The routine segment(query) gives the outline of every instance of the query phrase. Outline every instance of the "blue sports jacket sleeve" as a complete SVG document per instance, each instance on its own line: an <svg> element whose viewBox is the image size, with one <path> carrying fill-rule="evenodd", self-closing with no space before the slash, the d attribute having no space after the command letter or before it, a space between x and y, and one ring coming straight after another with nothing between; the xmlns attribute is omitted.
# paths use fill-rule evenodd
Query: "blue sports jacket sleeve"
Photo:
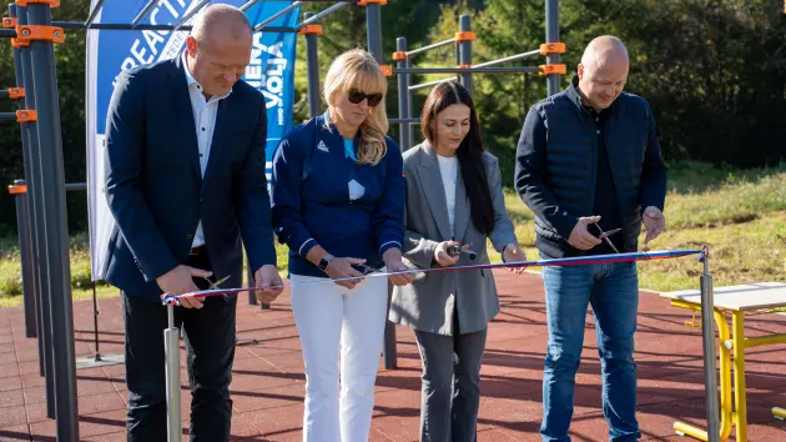
<svg viewBox="0 0 786 442"><path fill-rule="evenodd" d="M387 250L394 247L402 249L404 234L404 214L406 191L406 184L403 175L403 158L399 147L392 139L386 138L387 147L386 160L387 167L384 191L381 198L377 201L372 219L373 236L377 238L380 255L384 254Z"/></svg>
<svg viewBox="0 0 786 442"><path fill-rule="evenodd" d="M545 178L546 170L545 159L546 155L547 133L546 125L537 108L532 106L526 117L517 148L517 159L514 184L517 191L523 201L539 218L552 227L564 238L568 239L573 229L579 218L567 212L558 202L546 184Z"/></svg>
<svg viewBox="0 0 786 442"><path fill-rule="evenodd" d="M145 77L135 77L133 72L125 71L119 76L108 110L106 132L106 150L105 181L107 202L122 235L140 267L146 282L151 282L175 268L180 264L173 254L156 225L144 197L141 184L144 158L144 142L146 135L145 110Z"/></svg>
<svg viewBox="0 0 786 442"><path fill-rule="evenodd" d="M309 250L317 244L301 217L301 199L303 167L305 156L300 138L290 132L281 142L276 150L273 161L273 207L272 212L274 229L278 236L279 242L287 244L290 249L303 257L307 255Z"/></svg>
<svg viewBox="0 0 786 442"><path fill-rule="evenodd" d="M243 241L249 261L250 269L254 272L264 265L276 265L276 254L271 226L271 210L270 198L267 187L266 168L266 155L265 151L267 130L265 98L260 95L260 108L251 148L250 148L243 168L239 202L239 211L237 215Z"/></svg>

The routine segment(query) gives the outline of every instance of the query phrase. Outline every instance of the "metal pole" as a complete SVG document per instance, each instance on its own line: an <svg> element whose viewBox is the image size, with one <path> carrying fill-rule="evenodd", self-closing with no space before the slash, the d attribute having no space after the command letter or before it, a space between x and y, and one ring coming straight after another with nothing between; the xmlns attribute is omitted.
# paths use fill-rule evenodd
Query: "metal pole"
<svg viewBox="0 0 786 442"><path fill-rule="evenodd" d="M293 3L274 14L258 24L254 29L254 32L257 32L269 24L273 23L277 19L282 16L287 14L294 9L298 8L302 3L302 1L294 1Z"/></svg>
<svg viewBox="0 0 786 442"><path fill-rule="evenodd" d="M105 1L106 0L98 0L98 1L93 9L90 13L86 21L85 22L85 26L88 27L92 24L101 8L102 8Z"/></svg>
<svg viewBox="0 0 786 442"><path fill-rule="evenodd" d="M559 42L559 0L546 0L546 6L545 10L546 20L546 43ZM547 88L549 96L557 94L560 90L561 75L555 74L547 75ZM560 54L550 54L546 56L546 64L556 64L560 63Z"/></svg>
<svg viewBox="0 0 786 442"><path fill-rule="evenodd" d="M340 9L345 6L349 5L349 2L344 1L336 4L314 15L313 14L295 27L297 30L309 24L311 24Z"/></svg>
<svg viewBox="0 0 786 442"><path fill-rule="evenodd" d="M174 31L178 30L195 15L206 5L212 0L200 0L200 2L187 13L183 16L181 18L174 26Z"/></svg>
<svg viewBox="0 0 786 442"><path fill-rule="evenodd" d="M478 64L472 66L473 69L491 66L502 64L507 62L526 58L540 55L540 49L514 55L494 60Z"/></svg>
<svg viewBox="0 0 786 442"><path fill-rule="evenodd" d="M20 258L22 271L23 293L26 338L36 338L37 334L36 329L37 325L35 295L33 288L32 257L28 207L27 192L20 192L15 195L15 199L17 219L17 226L20 250ZM25 180L14 180L14 186L25 187Z"/></svg>
<svg viewBox="0 0 786 442"><path fill-rule="evenodd" d="M413 115L413 105L414 95L411 88L412 82L412 75L406 75L406 90L408 107L407 112L410 117L414 116ZM410 129L409 134L408 146L414 146L414 130ZM405 62L405 68L411 68L412 61L409 53L408 52Z"/></svg>
<svg viewBox="0 0 786 442"><path fill-rule="evenodd" d="M410 119L409 111L408 74L398 75L398 91L399 117L402 119ZM410 134L411 128L410 124L406 122L399 123L400 137L400 147L402 152L408 150L411 146L409 143L411 137ZM396 42L397 46L397 51L401 53L406 53L407 49L407 40L403 37L399 37ZM397 61L398 67L403 68L407 67L406 55L403 58Z"/></svg>
<svg viewBox="0 0 786 442"><path fill-rule="evenodd" d="M382 52L381 11L380 4L374 3L368 3L366 7L367 30L368 50L381 66L383 58ZM384 365L386 369L395 369L397 365L396 332L395 325L391 322L386 320L385 323L383 355L384 361ZM390 286L388 282L388 305L389 305L391 293Z"/></svg>
<svg viewBox="0 0 786 442"><path fill-rule="evenodd" d="M455 38L451 38L429 45L409 51L409 55L412 56L425 52L429 50L437 48L448 45L455 42Z"/></svg>
<svg viewBox="0 0 786 442"><path fill-rule="evenodd" d="M54 355L55 404L57 431L57 441L79 441L78 411L70 271L69 250L64 172L59 104L53 43L48 40L35 40L30 43L33 71L33 82L35 86L42 185L40 189L43 199L43 215L49 225L44 240L46 247L42 265L48 267L49 279L51 312L43 312L51 314L52 328L52 347ZM35 3L28 6L28 21L30 25L51 26L51 10L49 5Z"/></svg>
<svg viewBox="0 0 786 442"><path fill-rule="evenodd" d="M469 40L463 40L458 45L458 51L459 57L458 64L464 66L472 66L472 42ZM471 31L471 16L468 14L464 14L460 16L459 29L462 32L467 32ZM468 72L461 74L461 83L469 92L472 96L473 90L472 74Z"/></svg>
<svg viewBox="0 0 786 442"><path fill-rule="evenodd" d="M366 7L367 36L368 50L381 66L383 63L383 48L382 43L381 6L377 3L369 3Z"/></svg>
<svg viewBox="0 0 786 442"><path fill-rule="evenodd" d="M22 123L23 138L27 138L29 160L25 164L29 199L32 231L34 284L38 309L40 373L45 379L45 387L47 403L47 418L55 418L55 392L53 366L52 328L51 324L49 286L46 282L49 281L49 269L43 261L45 255L46 221L43 209L41 161L37 122ZM36 110L36 85L33 81L32 56L30 47L22 47L20 51L22 62L22 76L25 89L25 109ZM17 6L18 25L28 25L27 7Z"/></svg>
<svg viewBox="0 0 786 442"><path fill-rule="evenodd" d="M180 397L181 380L180 379L180 351L179 344L180 332L176 325L174 317L174 304L167 304L168 328L164 330L165 371L167 398L167 416L168 442L180 442L182 434L181 404Z"/></svg>
<svg viewBox="0 0 786 442"><path fill-rule="evenodd" d="M98 317L99 313L97 301L97 296L95 282L91 277L91 284L93 303L94 329L95 354L94 359L95 362L99 362L102 361L100 353L99 345L98 326Z"/></svg>
<svg viewBox="0 0 786 442"><path fill-rule="evenodd" d="M20 239L20 253L23 281L26 334L26 338L35 338L39 336L38 332L39 324L38 317L40 313L36 298L38 291L36 287L37 273L35 267L35 247L31 208L32 204L29 197L26 193L17 195L17 205L18 227ZM25 88L23 73L21 52L19 48L13 48L16 84L18 88ZM25 135L25 129L21 127L21 138L23 154L23 160L26 177L30 177L31 160L29 151L30 147L28 139ZM9 17L18 18L16 3L10 3L9 8ZM42 348L39 341L39 359L40 371L43 372ZM17 100L17 109L24 108L24 100ZM20 184L26 184L23 179ZM24 214L20 220L20 213Z"/></svg>
<svg viewBox="0 0 786 442"><path fill-rule="evenodd" d="M709 249L705 246L702 253L704 268L700 278L701 288L701 305L704 361L705 377L705 388L708 442L719 442L720 432L716 367L714 317L714 305L713 278L709 271Z"/></svg>
<svg viewBox="0 0 786 442"><path fill-rule="evenodd" d="M403 68L393 67L393 75L408 74L449 74L470 75L474 73L491 74L510 74L535 73L540 71L539 67L535 66L519 66L501 67L496 66L492 67L472 68L450 67L424 68Z"/></svg>
<svg viewBox="0 0 786 442"><path fill-rule="evenodd" d="M137 26L148 14L157 4L159 0L150 0L139 13L131 22L131 29L135 29Z"/></svg>
<svg viewBox="0 0 786 442"><path fill-rule="evenodd" d="M415 90L429 87L438 85L442 83L447 82L453 81L456 79L452 77L443 79L418 84L413 86L409 86L410 91L414 91ZM410 75L408 74L400 74L403 75Z"/></svg>
<svg viewBox="0 0 786 442"><path fill-rule="evenodd" d="M318 53L318 35L314 33L307 33L305 36L306 45L308 102L309 106L309 116L312 118L320 114L319 74ZM308 12L304 14L305 22L313 17L314 13Z"/></svg>

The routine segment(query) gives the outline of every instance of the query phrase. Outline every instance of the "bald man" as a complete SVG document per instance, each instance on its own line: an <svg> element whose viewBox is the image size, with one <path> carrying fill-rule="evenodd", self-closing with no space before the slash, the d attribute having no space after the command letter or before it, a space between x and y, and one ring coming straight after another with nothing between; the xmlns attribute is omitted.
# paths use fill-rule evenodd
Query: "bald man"
<svg viewBox="0 0 786 442"><path fill-rule="evenodd" d="M164 291L178 294L208 288L208 282L228 278L221 287L239 287L242 283L241 243L245 248L262 300L269 303L280 293L282 284L277 272L265 171L266 109L263 95L240 79L249 63L252 46L252 28L242 11L222 4L208 7L196 20L185 51L177 58L123 72L118 78L108 112L106 135L106 196L116 223L108 249L105 274L107 281L121 289L125 324L126 380L128 388L127 441L132 442L163 442L167 440L166 397L162 332L167 326L166 308L161 305L160 296ZM228 392L235 349L235 297L214 297L201 300L182 299L182 308L176 308L176 323L183 329L187 348L187 368L192 392L190 441L216 442L229 440L232 405Z"/></svg>
<svg viewBox="0 0 786 442"><path fill-rule="evenodd" d="M650 108L643 98L623 92L629 69L628 53L623 43L612 35L593 39L586 49L576 75L567 89L538 103L528 112L518 144L515 185L520 196L536 215L537 246L543 258L555 258L636 252L642 224L646 227L645 243L653 240L664 230L665 222L663 212L666 189L666 170L661 155L655 122ZM568 430L572 416L575 378L582 352L586 312L590 304L594 313L603 384L602 403L612 442L635 441L640 437L636 416L636 368L633 358L638 302L638 285L636 263L604 263L583 266L549 267L543 269L549 336L543 384L544 415L540 433L544 442L569 442Z"/></svg>

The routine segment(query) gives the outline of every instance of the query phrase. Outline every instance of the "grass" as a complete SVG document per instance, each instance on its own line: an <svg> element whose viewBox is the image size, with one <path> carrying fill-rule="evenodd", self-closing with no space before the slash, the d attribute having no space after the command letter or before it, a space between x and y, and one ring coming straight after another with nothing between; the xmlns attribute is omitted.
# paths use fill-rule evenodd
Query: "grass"
<svg viewBox="0 0 786 442"><path fill-rule="evenodd" d="M712 167L699 163L680 163L669 166L669 191L666 202L667 230L658 238L645 247L641 236L640 249L647 250L695 249L705 245L710 247L711 269L716 287L728 285L768 281L786 281L786 164L776 168L739 171ZM657 291L667 291L697 288L701 266L693 257L640 263L640 287ZM15 238L0 238L0 307L20 305L22 289L19 256ZM73 293L75 300L92 296L87 236L82 234L71 238L71 270ZM538 257L535 247L534 215L513 192L508 190L505 197L508 212L516 228L517 238L530 259ZM279 270L284 272L288 253L283 245L277 245ZM117 289L104 285L98 285L97 292L100 297L117 295ZM500 262L498 253L490 251L493 262Z"/></svg>

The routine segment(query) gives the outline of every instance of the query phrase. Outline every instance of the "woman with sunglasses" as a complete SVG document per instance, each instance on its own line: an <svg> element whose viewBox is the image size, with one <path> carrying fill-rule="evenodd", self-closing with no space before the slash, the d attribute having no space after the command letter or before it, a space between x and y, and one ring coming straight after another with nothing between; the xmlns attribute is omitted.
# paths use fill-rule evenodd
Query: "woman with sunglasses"
<svg viewBox="0 0 786 442"><path fill-rule="evenodd" d="M301 342L307 383L304 415L303 442L364 442L368 440L374 401L374 387L382 346L387 311L388 277L353 278L378 270L400 271L408 268L402 263L403 217L405 193L401 152L395 142L387 136L388 122L383 101L387 87L386 79L373 57L365 51L357 49L344 53L333 62L324 81L324 97L329 106L327 112L293 129L280 143L273 160L273 223L279 239L289 247L289 270L291 281L291 302ZM393 284L404 285L412 281L410 276L398 275L389 277Z"/></svg>
<svg viewBox="0 0 786 442"><path fill-rule="evenodd" d="M480 132L478 119L469 91L453 81L437 85L427 97L422 111L421 126L425 141L404 153L404 168L407 184L404 249L406 258L420 268L444 266L466 266L489 263L486 247L487 238L506 263L525 261L505 208L498 160L485 150ZM499 311L499 303L493 275L489 270L476 269L453 272L433 272L405 287L395 287L389 316L391 321L414 329L423 366L420 441L425 442L475 442L480 393L480 367L485 347L487 326Z"/></svg>

